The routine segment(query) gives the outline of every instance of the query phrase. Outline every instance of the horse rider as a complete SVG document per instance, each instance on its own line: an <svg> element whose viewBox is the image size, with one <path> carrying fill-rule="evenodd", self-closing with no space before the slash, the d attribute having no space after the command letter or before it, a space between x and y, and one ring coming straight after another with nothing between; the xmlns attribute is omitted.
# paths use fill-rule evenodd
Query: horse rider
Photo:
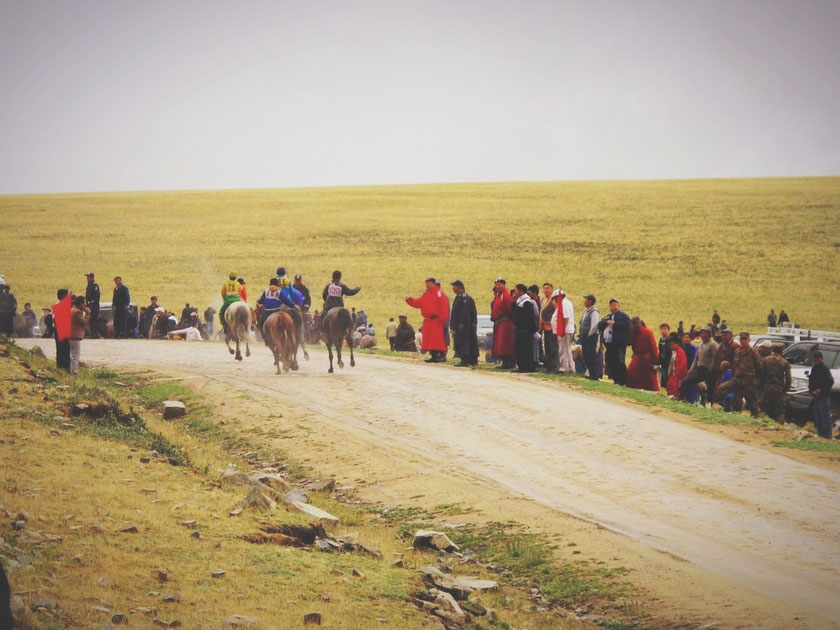
<svg viewBox="0 0 840 630"><path fill-rule="evenodd" d="M286 270L284 266L278 266L276 270L276 279L279 281L277 286L281 289L291 286L291 281L287 278L286 274Z"/></svg>
<svg viewBox="0 0 840 630"><path fill-rule="evenodd" d="M225 313L230 304L241 300L240 293L240 286L237 280L238 274L234 271L229 272L229 279L221 286L221 294L223 301L219 314L221 324L225 333L228 334L228 327L225 320Z"/></svg>
<svg viewBox="0 0 840 630"><path fill-rule="evenodd" d="M332 275L332 281L324 289L322 295L324 302L323 314L325 314L331 309L337 307L344 307L343 296L351 296L356 295L361 289L360 285L351 289L341 282L342 274L341 270L335 270Z"/></svg>

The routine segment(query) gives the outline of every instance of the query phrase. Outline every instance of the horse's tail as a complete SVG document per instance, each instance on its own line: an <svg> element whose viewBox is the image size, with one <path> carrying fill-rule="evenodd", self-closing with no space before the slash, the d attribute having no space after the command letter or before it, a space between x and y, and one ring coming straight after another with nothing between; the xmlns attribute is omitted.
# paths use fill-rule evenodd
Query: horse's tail
<svg viewBox="0 0 840 630"><path fill-rule="evenodd" d="M254 338L251 332L251 312L249 307L243 302L236 302L227 309L226 316L230 313L233 320L231 328L236 330L240 339L249 343L254 342ZM234 308L235 305L239 305Z"/></svg>

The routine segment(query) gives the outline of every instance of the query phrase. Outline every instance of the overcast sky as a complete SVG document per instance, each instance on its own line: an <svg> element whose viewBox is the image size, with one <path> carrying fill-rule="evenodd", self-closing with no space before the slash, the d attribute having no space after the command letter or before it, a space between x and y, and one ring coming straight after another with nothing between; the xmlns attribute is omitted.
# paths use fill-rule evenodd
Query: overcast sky
<svg viewBox="0 0 840 630"><path fill-rule="evenodd" d="M840 175L840 1L774 0L598 0L284 1L0 0L0 193L206 188L242 188L448 182L824 175Z"/></svg>

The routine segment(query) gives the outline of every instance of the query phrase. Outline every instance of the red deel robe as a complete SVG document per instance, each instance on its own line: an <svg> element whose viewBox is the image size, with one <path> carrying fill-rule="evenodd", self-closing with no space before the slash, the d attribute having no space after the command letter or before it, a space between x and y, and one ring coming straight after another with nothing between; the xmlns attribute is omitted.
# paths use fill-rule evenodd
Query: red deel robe
<svg viewBox="0 0 840 630"><path fill-rule="evenodd" d="M493 340L493 357L514 359L514 327L512 317L513 300L510 294L505 290L495 295L491 308L491 318L494 323Z"/></svg>
<svg viewBox="0 0 840 630"><path fill-rule="evenodd" d="M444 326L449 317L448 301L440 289L434 289L427 291L418 298L406 298L406 303L415 308L420 308L423 322L421 351L446 351L444 336Z"/></svg>
<svg viewBox="0 0 840 630"><path fill-rule="evenodd" d="M676 351L673 351L674 370L669 375L666 385L667 394L671 396L677 396L680 384L687 374L687 360L684 349L679 346Z"/></svg>
<svg viewBox="0 0 840 630"><path fill-rule="evenodd" d="M627 371L627 387L659 392L658 372L652 367L658 363L658 345L651 330L645 327L641 327L637 330L631 330L630 337L630 342L633 352L633 357Z"/></svg>

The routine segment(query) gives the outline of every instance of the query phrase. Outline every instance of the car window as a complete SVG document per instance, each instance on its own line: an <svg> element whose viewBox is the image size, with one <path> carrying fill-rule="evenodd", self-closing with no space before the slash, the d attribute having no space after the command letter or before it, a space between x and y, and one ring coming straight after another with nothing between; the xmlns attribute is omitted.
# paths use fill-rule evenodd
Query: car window
<svg viewBox="0 0 840 630"><path fill-rule="evenodd" d="M791 364L804 365L811 365L811 354L814 344L802 344L789 347L783 354L786 360Z"/></svg>
<svg viewBox="0 0 840 630"><path fill-rule="evenodd" d="M833 349L821 349L823 354L825 363L830 369L836 367L840 367L840 361L838 361L838 355L840 355L840 351Z"/></svg>

